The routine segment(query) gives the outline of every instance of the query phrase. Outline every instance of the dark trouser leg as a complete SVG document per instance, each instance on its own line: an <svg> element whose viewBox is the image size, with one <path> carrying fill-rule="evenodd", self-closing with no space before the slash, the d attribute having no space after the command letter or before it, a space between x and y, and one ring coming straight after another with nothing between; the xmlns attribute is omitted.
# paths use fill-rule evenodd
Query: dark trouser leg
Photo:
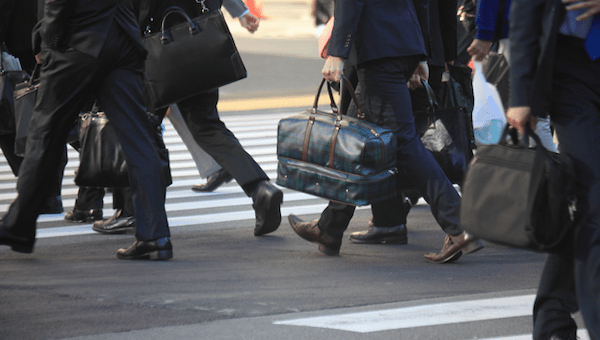
<svg viewBox="0 0 600 340"><path fill-rule="evenodd" d="M133 216L135 212L133 201L130 188L126 187L127 188L113 188L113 208L117 210L121 209L123 212L120 216Z"/></svg>
<svg viewBox="0 0 600 340"><path fill-rule="evenodd" d="M396 197L385 201L372 204L371 207L373 219L372 221L374 226L379 227L392 227L408 223L407 222L407 217L409 210L405 202L406 199L401 191Z"/></svg>
<svg viewBox="0 0 600 340"><path fill-rule="evenodd" d="M548 256L539 285L534 307L533 318L534 322L533 339L538 340L544 340L549 339L552 334L557 331L576 332L577 326L570 314L577 311L577 306L574 285L574 274L573 267L572 250L569 250L562 254L552 254Z"/></svg>
<svg viewBox="0 0 600 340"><path fill-rule="evenodd" d="M552 296L577 296L577 302L586 324L588 331L593 338L600 339L600 263L600 149L596 146L600 145L600 61L591 62L583 49L563 45L558 41L553 78L553 89L551 110L550 114L559 142L559 151L573 159L578 182L578 213L580 218L575 244L574 263L567 260L560 262L564 272L574 271L576 294L572 292L571 287L561 285L555 281L564 280L562 276L551 276L548 281L540 283L552 287ZM575 305L574 301L568 300L567 306ZM571 311L567 307L564 314Z"/></svg>
<svg viewBox="0 0 600 340"><path fill-rule="evenodd" d="M14 175L18 177L18 172L23 159L22 157L17 156L14 152L15 134L0 135L0 147Z"/></svg>
<svg viewBox="0 0 600 340"><path fill-rule="evenodd" d="M136 239L140 241L147 241L170 236L165 209L166 184L154 136L154 131L148 119L142 97L143 79L143 61L122 33L118 30L109 37L101 55L118 56L117 65L103 80L97 90L97 97L100 105L115 128L115 132L121 144L128 166L129 178L136 218ZM123 46L129 47L124 51ZM117 27L113 24L113 31Z"/></svg>
<svg viewBox="0 0 600 340"><path fill-rule="evenodd" d="M218 90L205 92L177 104L185 121L189 129L199 146L203 149L224 169L233 177L249 196L258 182L264 180L270 180L264 172L256 162L243 148L232 132L226 128L225 124L219 118L216 106L218 101Z"/></svg>
<svg viewBox="0 0 600 340"><path fill-rule="evenodd" d="M355 206L348 205L341 203L329 201L329 204L322 213L318 223L319 229L324 233L336 239L341 239L345 230L346 230L353 215L355 210Z"/></svg>
<svg viewBox="0 0 600 340"><path fill-rule="evenodd" d="M95 209L103 209L103 200L105 193L104 188L86 187L80 187L78 191L75 207L77 210L87 211Z"/></svg>
<svg viewBox="0 0 600 340"><path fill-rule="evenodd" d="M391 58L362 64L358 67L359 81L363 86L369 120L394 132L398 141L398 167L407 170L411 181L430 205L433 216L444 231L455 237L463 232L458 227L458 206L460 197L429 151L425 149L415 128L409 91L406 85L406 79L412 75L418 61L416 58Z"/></svg>

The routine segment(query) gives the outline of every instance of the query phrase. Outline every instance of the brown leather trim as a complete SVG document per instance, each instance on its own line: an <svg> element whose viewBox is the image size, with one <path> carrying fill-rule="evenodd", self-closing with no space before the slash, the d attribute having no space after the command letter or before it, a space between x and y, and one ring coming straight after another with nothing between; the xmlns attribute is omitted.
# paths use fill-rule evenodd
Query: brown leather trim
<svg viewBox="0 0 600 340"><path fill-rule="evenodd" d="M341 122L340 120L336 120L335 127L334 131L333 131L330 143L329 160L329 165L328 167L333 169L335 167L333 166L334 160L335 149L337 138L337 137L339 133Z"/></svg>
<svg viewBox="0 0 600 340"><path fill-rule="evenodd" d="M311 133L313 125L315 120L316 114L315 110L313 109L314 110L310 113L305 133L302 151L302 161L307 162L307 156L310 138Z"/></svg>

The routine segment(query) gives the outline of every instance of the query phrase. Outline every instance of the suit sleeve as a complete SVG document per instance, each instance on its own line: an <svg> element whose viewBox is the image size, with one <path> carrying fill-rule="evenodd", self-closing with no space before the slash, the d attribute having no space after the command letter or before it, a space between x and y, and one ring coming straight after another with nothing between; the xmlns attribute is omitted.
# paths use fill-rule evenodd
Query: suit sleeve
<svg viewBox="0 0 600 340"><path fill-rule="evenodd" d="M328 55L333 56L341 57L345 59L349 58L352 46L356 33L363 5L365 0L335 0L334 23L328 49Z"/></svg>
<svg viewBox="0 0 600 340"><path fill-rule="evenodd" d="M429 0L413 0L413 2L416 12L419 23L420 28L425 46L427 56L431 56L431 52L430 29L430 21Z"/></svg>
<svg viewBox="0 0 600 340"><path fill-rule="evenodd" d="M0 0L0 44L6 42L6 35L11 22L15 0Z"/></svg>
<svg viewBox="0 0 600 340"><path fill-rule="evenodd" d="M455 60L457 57L457 19L456 14L457 0L439 0L438 7L439 5L439 15L443 46L444 46L444 59L446 62Z"/></svg>
<svg viewBox="0 0 600 340"><path fill-rule="evenodd" d="M45 7L45 11L43 20L41 24L40 32L42 41L48 46L53 49L55 49L59 46L68 43L69 35L71 33L67 24L68 19L70 18L75 8L75 0L47 0Z"/></svg>
<svg viewBox="0 0 600 340"><path fill-rule="evenodd" d="M223 0L223 6L229 13L233 18L238 18L240 17L248 11L248 7L246 6L242 0Z"/></svg>
<svg viewBox="0 0 600 340"><path fill-rule="evenodd" d="M510 107L531 106L532 91L534 84L534 80L538 65L538 60L540 53L540 38L542 35L542 13L544 13L544 4L547 0L513 0L510 12L510 42L511 60L510 83Z"/></svg>

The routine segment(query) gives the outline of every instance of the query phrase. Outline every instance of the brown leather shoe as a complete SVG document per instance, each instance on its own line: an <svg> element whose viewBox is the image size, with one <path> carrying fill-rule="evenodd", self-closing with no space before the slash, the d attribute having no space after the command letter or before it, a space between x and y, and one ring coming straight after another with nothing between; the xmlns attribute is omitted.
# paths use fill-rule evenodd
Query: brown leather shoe
<svg viewBox="0 0 600 340"><path fill-rule="evenodd" d="M326 234L322 233L318 226L318 220L308 222L304 222L294 215L290 213L288 220L293 229L299 236L308 241L319 244L318 250L329 256L339 255L339 251L341 247L341 240L337 240Z"/></svg>
<svg viewBox="0 0 600 340"><path fill-rule="evenodd" d="M474 237L466 232L464 232L457 236L446 235L443 247L440 253L431 253L425 254L425 258L430 262L435 263L444 263L456 261L462 254L466 254L480 250L484 247L483 242L479 239L474 238Z"/></svg>

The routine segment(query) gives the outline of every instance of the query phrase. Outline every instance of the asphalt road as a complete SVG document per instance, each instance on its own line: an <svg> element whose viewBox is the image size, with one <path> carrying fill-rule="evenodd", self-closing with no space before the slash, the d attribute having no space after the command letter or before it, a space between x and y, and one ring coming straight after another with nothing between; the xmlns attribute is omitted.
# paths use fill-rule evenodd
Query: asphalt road
<svg viewBox="0 0 600 340"><path fill-rule="evenodd" d="M414 339L531 339L531 309L545 255L488 244L482 251L463 257L454 264L436 265L425 262L423 254L441 249L444 235L423 202L413 208L408 218L409 240L408 245L356 245L344 240L340 257L327 257L318 252L315 245L305 242L294 234L284 217L295 212L307 220L316 218L325 205L324 201L285 190L282 225L275 233L262 237L252 237L253 219L251 203L234 181L220 188L216 193L203 195L190 192L189 186L200 181L192 161L167 121L166 139L171 155L174 183L168 190L167 207L176 257L166 262L116 260L115 251L134 242L131 235L104 236L90 232L90 225L68 225L59 214L40 218L35 252L30 255L14 253L6 247L0 247L0 339ZM221 117L273 179L276 164L274 141L276 119L310 106L319 81L322 62L316 55L316 39L312 34L312 23L304 11L305 1L266 1L265 12L271 16L253 37L236 27L237 23L228 19L249 74L249 78L221 89L221 105L243 99L247 106L260 99L270 102L270 108L247 110L239 106L223 111ZM4 211L14 196L14 181L3 158L0 163L0 210ZM63 186L63 201L68 212L72 208L76 189L72 182L72 173L77 164L77 156L70 150L70 160ZM370 217L370 209L358 209L347 233L364 229ZM105 217L111 216L111 197L105 197ZM295 104L298 97L309 98L304 105ZM580 328L585 327L577 315Z"/></svg>

